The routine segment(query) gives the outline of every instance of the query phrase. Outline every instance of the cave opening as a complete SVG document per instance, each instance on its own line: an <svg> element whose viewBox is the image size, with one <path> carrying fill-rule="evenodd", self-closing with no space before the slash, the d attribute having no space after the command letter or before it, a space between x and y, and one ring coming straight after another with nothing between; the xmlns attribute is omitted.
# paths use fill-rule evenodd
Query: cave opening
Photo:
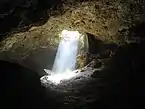
<svg viewBox="0 0 145 109"><path fill-rule="evenodd" d="M81 64L77 60L77 58L85 53L88 47L88 43L85 42L87 42L86 37L88 37L81 34L77 31L73 31L63 30L59 36L60 36L60 42L59 42L55 58L52 69L44 69L44 71L48 74L47 79L47 80L57 84L60 83L61 80L66 80L71 78L75 76L77 73L79 69L77 65ZM46 79L46 76L42 76L44 77L41 77L41 80Z"/></svg>

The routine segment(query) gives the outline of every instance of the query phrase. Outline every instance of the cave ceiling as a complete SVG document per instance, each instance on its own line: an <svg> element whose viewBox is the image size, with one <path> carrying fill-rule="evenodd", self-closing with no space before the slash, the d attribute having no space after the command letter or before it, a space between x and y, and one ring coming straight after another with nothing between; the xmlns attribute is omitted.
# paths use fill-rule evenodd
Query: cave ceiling
<svg viewBox="0 0 145 109"><path fill-rule="evenodd" d="M114 0L71 0L62 1L59 5L54 4L56 6L48 9L46 7L43 13L44 16L35 21L35 16L31 13L31 9L26 8L31 6L33 10L38 6L39 2L38 0L31 0L31 5L22 5L23 2L16 2L17 0L14 1L17 3L15 4L13 3L14 7L11 7L11 11L6 12L2 14L4 19L7 13L14 13L14 16L19 16L20 20L19 25L15 28L11 28L9 32L5 36L5 38L1 41L0 45L0 52L9 52L6 54L11 54L16 55L12 57L26 58L30 54L40 49L49 48L53 49L57 46L59 42L59 38L58 36L61 31L65 29L68 30L76 30L84 34L88 33L93 35L97 38L107 43L121 43L125 42L129 29L135 22L144 22L145 12L140 13L136 12L143 10L145 7L140 8L135 5L135 1L139 1L140 0L130 0L126 1ZM35 15L41 13L36 9ZM17 6L22 8L13 8ZM139 2L141 3L137 5L141 5L143 3ZM32 18L33 16L33 20L29 20ZM24 24L28 24L24 26Z"/></svg>

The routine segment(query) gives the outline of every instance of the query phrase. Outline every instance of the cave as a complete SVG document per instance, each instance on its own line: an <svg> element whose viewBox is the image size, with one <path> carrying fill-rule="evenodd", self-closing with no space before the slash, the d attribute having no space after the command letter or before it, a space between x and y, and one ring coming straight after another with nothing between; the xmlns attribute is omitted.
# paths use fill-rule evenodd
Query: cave
<svg viewBox="0 0 145 109"><path fill-rule="evenodd" d="M145 63L145 39L144 41L145 33L144 31L145 27L145 4L144 0L130 0L126 1L114 0L12 0L2 0L0 4L0 75L1 93L0 97L1 101L1 108L8 109L8 108L21 109L40 109L44 108L51 109L128 109L144 107L144 101L145 93L144 83L145 71L144 67Z"/></svg>

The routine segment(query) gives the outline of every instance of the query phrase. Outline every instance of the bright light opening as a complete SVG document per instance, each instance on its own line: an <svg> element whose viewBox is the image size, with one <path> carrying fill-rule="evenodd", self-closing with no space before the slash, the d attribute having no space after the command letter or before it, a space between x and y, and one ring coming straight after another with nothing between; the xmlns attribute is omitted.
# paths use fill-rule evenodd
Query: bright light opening
<svg viewBox="0 0 145 109"><path fill-rule="evenodd" d="M67 41L78 40L81 34L77 31L73 31L63 30L60 35L60 37L65 38L63 39Z"/></svg>
<svg viewBox="0 0 145 109"><path fill-rule="evenodd" d="M45 76L41 78L42 83L44 83L48 81L50 81L55 84L57 85L58 84L63 80L67 80L71 79L71 78L76 76L78 74L75 72L78 72L78 70L70 71L68 69L68 71L61 73L48 75L49 76ZM46 73L47 72L49 74L50 74L51 71L46 69L44 69Z"/></svg>
<svg viewBox="0 0 145 109"><path fill-rule="evenodd" d="M56 56L52 70L52 71L45 69L44 70L48 75L50 72L50 75L42 77L41 80L42 82L46 82L44 81L46 80L50 81L56 84L58 84L63 80L67 80L73 77L77 74L76 72L77 70L75 68L77 57L79 45L79 41L81 34L77 31L73 31L63 30L61 33L60 38L61 36L61 40L59 44Z"/></svg>

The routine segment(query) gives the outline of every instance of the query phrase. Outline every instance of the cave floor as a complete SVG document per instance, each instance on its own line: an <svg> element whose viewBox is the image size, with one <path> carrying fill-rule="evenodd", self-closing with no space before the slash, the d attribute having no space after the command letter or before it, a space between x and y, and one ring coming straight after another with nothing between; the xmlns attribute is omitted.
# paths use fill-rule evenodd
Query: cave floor
<svg viewBox="0 0 145 109"><path fill-rule="evenodd" d="M99 94L101 93L97 93L101 90L100 89L99 87L103 86L103 84L98 84L100 79L98 78L92 78L91 75L92 75L94 71L98 70L100 69L94 69L90 67L89 67L85 70L87 71L80 72L74 77L68 80L65 80L61 82L62 83L56 85L52 83L48 82L42 83L45 87L47 87L48 94L52 93L54 93L50 95L57 100L55 101L57 101L64 104L64 107L68 109L77 107L85 105L85 108L88 104L95 103L93 102L98 100L96 99L100 99Z"/></svg>

